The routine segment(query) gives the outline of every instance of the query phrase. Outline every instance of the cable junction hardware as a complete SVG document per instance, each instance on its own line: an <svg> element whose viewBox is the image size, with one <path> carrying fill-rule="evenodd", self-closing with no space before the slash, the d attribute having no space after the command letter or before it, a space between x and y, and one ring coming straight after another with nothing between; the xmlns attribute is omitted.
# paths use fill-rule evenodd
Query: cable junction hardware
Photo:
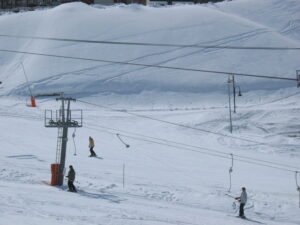
<svg viewBox="0 0 300 225"><path fill-rule="evenodd" d="M234 160L232 152L230 155L231 157L231 166L229 170L229 187L228 192L230 193L231 192L232 182L232 176L231 175L233 171L233 164Z"/></svg>
<svg viewBox="0 0 300 225"><path fill-rule="evenodd" d="M74 147L74 156L78 155L76 154L77 150L75 140L76 133L75 135L76 131L76 127L75 126L72 136Z"/></svg>

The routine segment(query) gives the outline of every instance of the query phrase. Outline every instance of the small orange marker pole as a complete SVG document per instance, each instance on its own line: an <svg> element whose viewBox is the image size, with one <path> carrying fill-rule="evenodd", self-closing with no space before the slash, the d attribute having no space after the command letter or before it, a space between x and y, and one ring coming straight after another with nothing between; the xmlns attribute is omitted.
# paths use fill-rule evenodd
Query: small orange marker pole
<svg viewBox="0 0 300 225"><path fill-rule="evenodd" d="M31 96L31 107L36 107L35 97L33 96Z"/></svg>

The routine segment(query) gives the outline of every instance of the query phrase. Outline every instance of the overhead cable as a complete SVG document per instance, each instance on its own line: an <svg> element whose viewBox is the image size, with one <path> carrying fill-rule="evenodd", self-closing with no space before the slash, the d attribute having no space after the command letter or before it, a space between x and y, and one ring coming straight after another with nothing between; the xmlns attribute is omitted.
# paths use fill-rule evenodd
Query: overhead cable
<svg viewBox="0 0 300 225"><path fill-rule="evenodd" d="M190 48L213 49L221 49L244 50L256 50L289 51L291 50L296 51L300 51L300 47L278 47L270 46L272 47L256 46L227 46L213 45L191 44L178 44L158 43L132 42L110 41L91 40L81 39L62 38L48 37L32 36L16 35L0 34L0 37L15 38L29 39L44 40L56 41L71 42L87 43L92 44L101 44L118 45L141 46L164 47L171 47Z"/></svg>
<svg viewBox="0 0 300 225"><path fill-rule="evenodd" d="M223 71L208 70L202 69L198 69L179 67L168 66L156 65L137 63L127 62L121 61L117 61L101 59L79 57L60 55L51 54L34 52L3 49L0 49L0 52L6 52L20 54L26 54L39 56L50 57L69 59L78 60L108 63L126 65L137 66L141 67L156 68L162 69L177 70L181 71L198 72L215 74L228 75L244 76L249 77L263 78L272 79L283 80L292 81L297 81L297 79L295 78L279 76L267 75L252 74Z"/></svg>
<svg viewBox="0 0 300 225"><path fill-rule="evenodd" d="M131 112L126 111L128 110L121 110L115 109L111 107L106 106L85 101L81 100L76 100L79 102L85 103L86 104L91 105L102 108L108 109L112 111L118 112L134 116L159 122L169 124L175 126L181 127L194 130L212 134L228 138L244 141L255 144L262 145L270 146L278 148L278 146L253 140L241 137L238 137L221 133L219 132L211 131L203 129L182 124L164 120L156 118L149 116L138 114Z"/></svg>
<svg viewBox="0 0 300 225"><path fill-rule="evenodd" d="M94 126L101 127L101 130L92 127L88 125L84 126L86 127L100 132L108 133L112 135L122 134L123 137L125 137L136 140L155 144L167 146L178 149L183 150L189 151L197 153L225 159L232 159L230 154L215 150L203 147L197 146L171 141L166 139L158 138L143 135L139 135L142 137L136 137L136 134L131 135L130 132L124 132L124 131L112 128L108 128L100 125L92 125ZM244 162L250 164L262 166L285 171L294 172L296 171L288 168L295 168L299 170L300 168L279 163L252 158L234 154L236 161ZM31 116L30 119L34 118L38 119L40 117L35 117ZM115 130L119 133L114 132L108 130ZM14 115L17 117L23 117L19 115ZM192 148L199 148L197 150ZM154 140L148 140L152 138ZM181 144L183 146L177 146Z"/></svg>
<svg viewBox="0 0 300 225"><path fill-rule="evenodd" d="M182 149L202 154L210 155L211 156L220 158L231 159L231 158L227 153L227 156L220 155L213 153L205 152L192 149L188 148L189 147L178 146L161 142L137 137L132 136L124 134L121 135L123 136L132 139L140 141L152 143L160 145L168 146L174 148L182 150ZM291 172L296 172L293 170L289 169L271 165L268 165L263 163L252 161L240 159L236 159L236 161L244 162L244 163L256 165L270 168L284 171ZM104 130L100 130L89 127L87 128L97 130L100 132L108 133L112 135L116 135L116 133L110 131Z"/></svg>
<svg viewBox="0 0 300 225"><path fill-rule="evenodd" d="M98 125L92 124L94 125L89 124L89 126L100 127L101 129L110 130L110 132L114 133L115 132L119 132L116 134L122 133L122 136L129 135L139 136L139 137L143 138L152 139L157 141L161 141L177 145L195 149L199 149L204 150L210 153L214 153L226 156L230 155L230 156L232 160L232 164L231 168L233 168L233 154L217 150L210 148L199 146L183 143L170 140L161 138L153 137L152 136L135 133L109 127L97 124ZM292 168L299 170L300 170L300 167L298 167L281 163L274 162L266 160L259 159L251 157L243 156L238 154L234 154L235 157L238 158L260 162L274 165L283 167Z"/></svg>

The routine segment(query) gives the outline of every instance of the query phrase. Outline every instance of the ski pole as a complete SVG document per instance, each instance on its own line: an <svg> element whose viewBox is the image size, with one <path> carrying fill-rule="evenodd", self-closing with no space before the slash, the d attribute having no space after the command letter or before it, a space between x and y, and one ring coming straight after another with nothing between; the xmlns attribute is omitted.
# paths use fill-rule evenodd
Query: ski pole
<svg viewBox="0 0 300 225"><path fill-rule="evenodd" d="M237 198L231 195L226 193L225 195L232 198L236 199Z"/></svg>

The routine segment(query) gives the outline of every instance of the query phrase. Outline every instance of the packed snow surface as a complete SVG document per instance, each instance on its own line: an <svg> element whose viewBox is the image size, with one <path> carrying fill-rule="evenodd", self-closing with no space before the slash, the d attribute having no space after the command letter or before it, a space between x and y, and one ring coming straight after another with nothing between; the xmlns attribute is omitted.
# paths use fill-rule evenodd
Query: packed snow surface
<svg viewBox="0 0 300 225"><path fill-rule="evenodd" d="M293 225L300 224L299 194L296 187L295 171L300 170L299 91L294 80L289 81L235 76L236 80L244 95L236 98L237 112L232 114L233 134L229 132L227 75L173 70L32 55L26 52L146 64L294 78L299 67L300 51L277 51L135 46L64 42L23 38L0 37L0 106L1 142L0 163L0 225L70 224L133 225L235 225L252 224ZM90 6L80 3L64 4L51 9L13 14L0 15L0 35L13 35L126 42L273 47L300 47L300 2L296 0L234 0L216 4L182 5L155 8L136 5ZM38 108L24 106L29 99L29 89L35 94L62 92L79 100L71 103L71 109L83 109L83 127L69 132L66 166L71 165L75 168L77 193L66 192L67 186L54 187L44 184L50 180L50 164L55 162L57 129L44 127L44 109L59 109L61 103L52 98L36 98ZM247 188L249 198L246 208L247 221L236 218L238 204L228 194L238 197L243 186ZM97 158L89 158L88 136L95 138ZM231 188L228 170L233 167ZM116 134L131 147L126 148ZM17 54L1 50L10 50L24 52Z"/></svg>

